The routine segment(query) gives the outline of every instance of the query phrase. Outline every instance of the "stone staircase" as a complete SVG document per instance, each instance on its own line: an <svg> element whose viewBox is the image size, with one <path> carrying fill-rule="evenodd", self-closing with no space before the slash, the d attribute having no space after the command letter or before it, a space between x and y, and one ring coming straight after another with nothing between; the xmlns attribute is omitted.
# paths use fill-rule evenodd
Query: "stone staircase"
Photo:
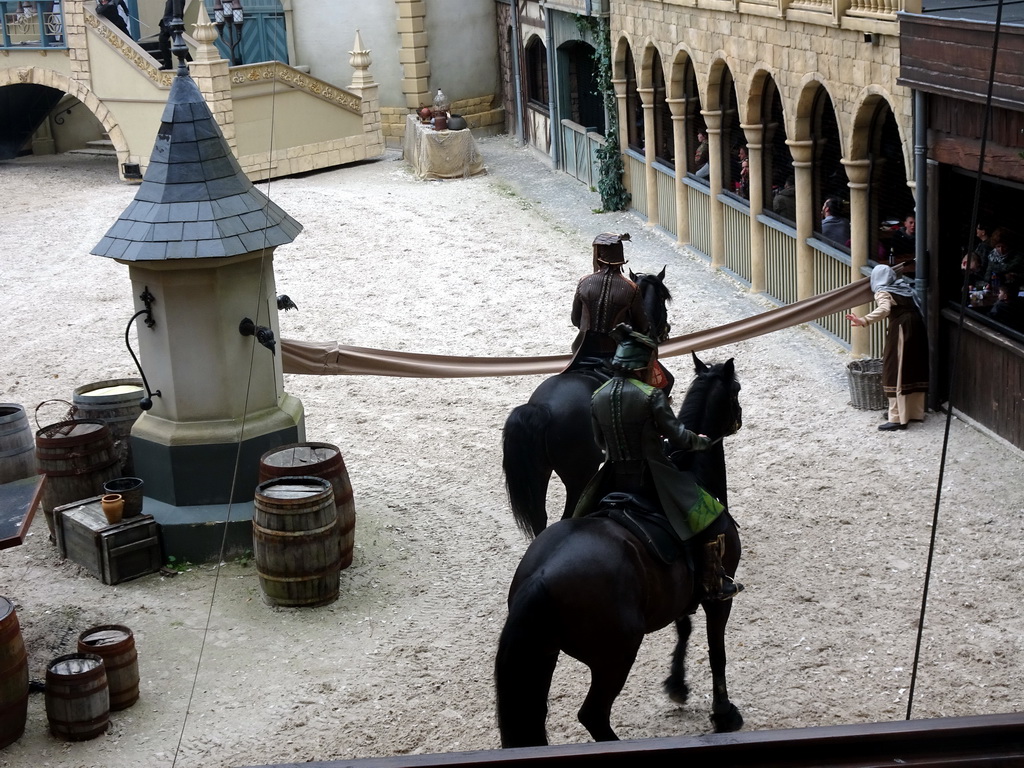
<svg viewBox="0 0 1024 768"><path fill-rule="evenodd" d="M87 146L79 149L69 150L67 154L74 154L94 156L100 156L116 158L117 154L111 141L106 138L94 140L87 142Z"/></svg>

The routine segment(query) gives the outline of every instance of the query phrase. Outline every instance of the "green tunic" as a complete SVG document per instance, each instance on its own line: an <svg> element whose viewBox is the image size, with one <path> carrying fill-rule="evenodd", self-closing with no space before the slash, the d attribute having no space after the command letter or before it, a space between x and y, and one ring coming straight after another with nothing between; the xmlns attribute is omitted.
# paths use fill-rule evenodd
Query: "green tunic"
<svg viewBox="0 0 1024 768"><path fill-rule="evenodd" d="M681 539L687 540L711 523L724 507L696 485L692 473L680 471L664 454L663 437L676 449L689 451L704 450L710 446L709 440L690 431L675 417L662 390L631 378L617 376L598 388L592 399L592 417L595 439L606 455L606 462L585 489L573 516L580 517L595 511L605 495L615 491L645 493L658 502Z"/></svg>

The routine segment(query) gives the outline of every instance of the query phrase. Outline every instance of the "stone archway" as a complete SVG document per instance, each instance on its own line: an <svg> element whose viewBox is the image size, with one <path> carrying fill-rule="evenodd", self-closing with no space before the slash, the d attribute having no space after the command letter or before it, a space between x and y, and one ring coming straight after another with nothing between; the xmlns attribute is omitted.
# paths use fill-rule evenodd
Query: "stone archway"
<svg viewBox="0 0 1024 768"><path fill-rule="evenodd" d="M111 112L91 90L80 83L56 71L41 67L23 67L0 70L0 88L11 85L24 84L45 86L68 94L78 99L97 120L113 145L118 157L119 164L127 161L129 153L126 137Z"/></svg>

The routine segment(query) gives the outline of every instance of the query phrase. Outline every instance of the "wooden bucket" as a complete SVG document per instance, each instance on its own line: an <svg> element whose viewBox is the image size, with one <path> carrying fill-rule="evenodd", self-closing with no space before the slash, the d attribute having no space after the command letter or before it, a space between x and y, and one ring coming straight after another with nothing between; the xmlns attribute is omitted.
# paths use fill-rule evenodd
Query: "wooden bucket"
<svg viewBox="0 0 1024 768"><path fill-rule="evenodd" d="M81 633L77 645L79 653L91 653L102 657L107 677L109 694L109 707L111 711L123 710L133 705L139 699L139 684L140 680L137 659L137 652L132 631L127 627L120 625L100 625Z"/></svg>
<svg viewBox="0 0 1024 768"><path fill-rule="evenodd" d="M272 605L310 607L329 604L338 598L340 575L340 552L336 514L331 483L325 479L312 477L286 477L269 480L259 484L255 492L253 529L254 557L265 602Z"/></svg>
<svg viewBox="0 0 1024 768"><path fill-rule="evenodd" d="M0 750L17 740L23 734L27 719L27 709L29 690L29 678L26 653L18 619L12 602L0 596Z"/></svg>
<svg viewBox="0 0 1024 768"><path fill-rule="evenodd" d="M36 464L32 429L23 406L11 403L0 403L0 484L36 475Z"/></svg>
<svg viewBox="0 0 1024 768"><path fill-rule="evenodd" d="M353 493L348 474L339 448L329 443L308 442L287 445L267 451L260 459L259 481L263 482L270 479L289 476L311 476L328 480L332 485L338 520L340 543L340 568L345 569L352 563L355 531L355 514Z"/></svg>
<svg viewBox="0 0 1024 768"><path fill-rule="evenodd" d="M109 699L108 684L103 659L98 655L91 653L75 653L58 657L48 664L46 675L46 712L52 735L67 741L79 741L94 738L105 732L109 724Z"/></svg>
<svg viewBox="0 0 1024 768"><path fill-rule="evenodd" d="M141 379L124 378L102 381L81 386L74 390L73 399L76 419L100 420L107 424L122 463L124 475L132 475L134 470L131 452L130 436L132 426L143 412L140 406L140 401L145 395L144 385Z"/></svg>
<svg viewBox="0 0 1024 768"><path fill-rule="evenodd" d="M47 475L42 504L51 537L54 533L53 510L57 507L103 494L103 484L121 475L120 465L109 429L104 422L97 420L72 420L50 425L37 430L35 439L38 473Z"/></svg>

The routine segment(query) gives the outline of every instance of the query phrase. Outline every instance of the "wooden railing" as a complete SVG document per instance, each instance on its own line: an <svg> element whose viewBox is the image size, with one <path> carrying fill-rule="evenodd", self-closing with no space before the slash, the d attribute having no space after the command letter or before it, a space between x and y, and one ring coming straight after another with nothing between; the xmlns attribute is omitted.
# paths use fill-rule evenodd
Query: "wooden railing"
<svg viewBox="0 0 1024 768"><path fill-rule="evenodd" d="M724 266L740 278L750 284L752 275L751 264L751 245L749 208L728 195L722 194L719 199L723 203L724 223Z"/></svg>
<svg viewBox="0 0 1024 768"><path fill-rule="evenodd" d="M849 255L820 241L811 239L814 258L813 293L817 295L848 285L851 281L851 263ZM848 349L851 344L851 327L849 321L845 318L846 310L817 319L815 324L841 341Z"/></svg>
<svg viewBox="0 0 1024 768"><path fill-rule="evenodd" d="M630 207L637 213L646 218L649 214L647 195L646 174L646 165L644 157L628 149L623 155L624 164L631 198Z"/></svg>
<svg viewBox="0 0 1024 768"><path fill-rule="evenodd" d="M797 300L796 267L796 248L795 229L769 217L762 216L758 220L763 224L765 260L765 292L768 297L782 304L791 304Z"/></svg>
<svg viewBox="0 0 1024 768"><path fill-rule="evenodd" d="M659 225L674 236L678 235L678 227L676 223L676 206L675 171L657 163L654 167L656 178L658 221Z"/></svg>
<svg viewBox="0 0 1024 768"><path fill-rule="evenodd" d="M605 142L604 136L568 119L562 119L561 124L562 132L563 170L592 189L597 187L600 174L600 167L596 152Z"/></svg>
<svg viewBox="0 0 1024 768"><path fill-rule="evenodd" d="M688 199L690 243L692 248L709 258L712 253L710 223L710 195L707 187L685 177L684 182Z"/></svg>

